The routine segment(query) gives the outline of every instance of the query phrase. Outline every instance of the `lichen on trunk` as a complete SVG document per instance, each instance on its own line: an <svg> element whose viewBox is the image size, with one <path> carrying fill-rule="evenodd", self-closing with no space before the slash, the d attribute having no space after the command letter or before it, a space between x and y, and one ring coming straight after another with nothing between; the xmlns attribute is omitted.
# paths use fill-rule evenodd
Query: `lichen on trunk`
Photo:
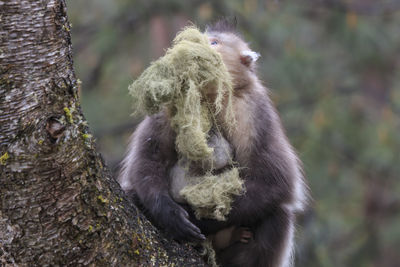
<svg viewBox="0 0 400 267"><path fill-rule="evenodd" d="M70 27L66 14L66 6L64 0L26 1L0 1L0 211L0 265L96 265L142 266L179 265L204 264L196 252L187 245L180 245L167 239L147 221L125 196L114 179L110 175L95 147L93 139L79 105L77 81L73 69L71 48Z"/></svg>

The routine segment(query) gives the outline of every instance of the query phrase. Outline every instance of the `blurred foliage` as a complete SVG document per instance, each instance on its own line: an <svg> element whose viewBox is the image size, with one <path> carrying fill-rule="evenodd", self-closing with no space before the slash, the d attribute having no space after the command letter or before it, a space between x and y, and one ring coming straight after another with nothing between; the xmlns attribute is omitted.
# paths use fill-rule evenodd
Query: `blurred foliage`
<svg viewBox="0 0 400 267"><path fill-rule="evenodd" d="M139 119L128 116L133 111L127 89L129 84L155 59L161 55L179 29L191 21L202 27L221 16L237 16L240 30L253 49L261 53L258 72L271 91L271 95L277 106L290 139L300 154L313 197L310 209L299 223L296 266L400 266L398 250L400 246L400 36L400 1L341 0L313 1L244 0L220 1L170 1L87 0L83 1L68 1L68 11L72 25L72 31L75 66L78 76L82 81L82 106L104 156L114 171L122 157L130 135Z"/></svg>

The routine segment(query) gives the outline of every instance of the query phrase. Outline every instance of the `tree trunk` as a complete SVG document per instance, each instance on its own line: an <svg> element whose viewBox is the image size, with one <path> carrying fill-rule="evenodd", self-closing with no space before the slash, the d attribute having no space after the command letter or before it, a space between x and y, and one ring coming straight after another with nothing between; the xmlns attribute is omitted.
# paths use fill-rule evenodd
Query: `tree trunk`
<svg viewBox="0 0 400 267"><path fill-rule="evenodd" d="M147 221L125 196L116 182L108 173L99 154L95 151L94 142L80 108L78 96L78 84L73 70L70 33L70 26L67 19L65 0L25 0L0 1L0 265L44 265L149 266L172 265L179 266L204 265L197 252L188 245L180 245L167 239Z"/></svg>

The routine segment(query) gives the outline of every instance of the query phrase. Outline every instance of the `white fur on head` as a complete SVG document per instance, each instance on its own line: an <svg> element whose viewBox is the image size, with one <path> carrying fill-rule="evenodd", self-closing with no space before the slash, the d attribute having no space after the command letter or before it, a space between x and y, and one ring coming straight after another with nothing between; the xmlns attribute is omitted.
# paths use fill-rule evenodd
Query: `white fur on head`
<svg viewBox="0 0 400 267"><path fill-rule="evenodd" d="M253 62L257 61L260 56L260 54L251 50L246 50L241 52L241 56L246 57L250 57L252 61Z"/></svg>

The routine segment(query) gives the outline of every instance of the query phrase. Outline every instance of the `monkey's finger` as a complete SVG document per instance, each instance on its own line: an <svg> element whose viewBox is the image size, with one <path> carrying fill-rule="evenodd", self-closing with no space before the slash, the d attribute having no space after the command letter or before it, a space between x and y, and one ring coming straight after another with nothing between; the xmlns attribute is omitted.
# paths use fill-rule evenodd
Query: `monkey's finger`
<svg viewBox="0 0 400 267"><path fill-rule="evenodd" d="M194 232L198 234L201 234L201 230L186 218L184 217L182 217L182 220L187 227L189 229Z"/></svg>
<svg viewBox="0 0 400 267"><path fill-rule="evenodd" d="M194 231L198 233L201 233L200 229L188 220L187 218L183 217L182 216L182 220L187 227Z"/></svg>
<svg viewBox="0 0 400 267"><path fill-rule="evenodd" d="M189 241L196 242L205 240L206 238L203 234L195 232L190 228L188 228L183 231L184 240L185 239Z"/></svg>
<svg viewBox="0 0 400 267"><path fill-rule="evenodd" d="M251 231L247 230L242 230L241 234L240 235L240 242L243 243L247 243L251 240L253 239L253 233Z"/></svg>
<svg viewBox="0 0 400 267"><path fill-rule="evenodd" d="M202 234L201 233L200 229L189 221L188 219L182 216L181 217L182 221L184 224L184 229L181 230L188 233L187 234L196 240L205 240L205 236Z"/></svg>
<svg viewBox="0 0 400 267"><path fill-rule="evenodd" d="M191 236L190 241L196 242L201 241L203 241L207 238L202 234L195 234Z"/></svg>
<svg viewBox="0 0 400 267"><path fill-rule="evenodd" d="M184 217L184 218L188 218L189 216L188 212L184 209L182 208L180 208L181 215L185 216Z"/></svg>
<svg viewBox="0 0 400 267"><path fill-rule="evenodd" d="M243 238L241 238L240 241L242 243L247 243L245 244L249 243L249 239Z"/></svg>
<svg viewBox="0 0 400 267"><path fill-rule="evenodd" d="M252 238L253 236L252 232L248 231L243 231L242 230L241 237L248 238Z"/></svg>

